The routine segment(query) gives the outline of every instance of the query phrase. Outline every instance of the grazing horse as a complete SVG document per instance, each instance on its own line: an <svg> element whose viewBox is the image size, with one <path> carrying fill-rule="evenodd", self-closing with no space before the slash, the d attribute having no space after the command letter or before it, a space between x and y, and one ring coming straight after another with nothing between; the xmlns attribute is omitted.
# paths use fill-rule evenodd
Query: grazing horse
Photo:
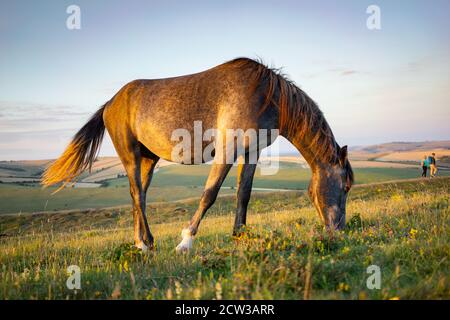
<svg viewBox="0 0 450 320"><path fill-rule="evenodd" d="M312 171L312 179L308 189L308 193L323 222L328 228L339 229L345 227L345 212L347 194L353 182L353 173L347 155L347 147L339 147L328 124L316 103L303 91L279 72L251 59L238 58L199 73L171 78L133 81L124 86L111 100L104 104L78 132L62 155L45 170L41 182L45 186L62 183L61 188L73 181L84 170L91 167L100 146L106 128L128 175L133 208L135 245L143 250L154 248L154 240L148 225L146 215L146 193L151 181L155 166L160 158L189 165L185 155L182 159L175 156L173 150L179 145L172 137L174 131L180 128L194 137L194 122L200 121L203 128L213 128L220 132L230 129L240 130L259 129L275 130L290 141L300 152L309 164ZM237 152L235 143L216 144L209 157L201 155L200 163L212 161L212 166L198 207L187 228L182 231L182 240L176 250L188 250L206 212L214 202L222 184L237 157L247 158L250 152L260 153L261 148L251 151L252 140L246 139L243 143L243 152ZM238 165L237 208L233 232L235 233L246 223L247 207L250 197L256 164L242 160ZM184 153L193 159L198 156L198 150L191 153ZM232 161L222 161L232 153ZM201 149L206 148L206 143L201 141ZM269 134L271 142L277 137Z"/></svg>

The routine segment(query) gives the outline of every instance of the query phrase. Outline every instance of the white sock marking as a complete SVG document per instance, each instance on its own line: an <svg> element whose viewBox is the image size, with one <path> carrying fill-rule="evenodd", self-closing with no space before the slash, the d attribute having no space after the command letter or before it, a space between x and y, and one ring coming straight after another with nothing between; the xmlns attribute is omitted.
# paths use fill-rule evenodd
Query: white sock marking
<svg viewBox="0 0 450 320"><path fill-rule="evenodd" d="M191 234L191 232L189 228L185 228L187 229L183 229L181 234L182 236L182 240L178 245L176 248L176 251L179 252L183 252L188 251L192 248L192 244L193 238Z"/></svg>
<svg viewBox="0 0 450 320"><path fill-rule="evenodd" d="M148 247L144 244L145 243L141 241L139 244L135 245L138 248L142 250L142 252L146 252L148 251Z"/></svg>

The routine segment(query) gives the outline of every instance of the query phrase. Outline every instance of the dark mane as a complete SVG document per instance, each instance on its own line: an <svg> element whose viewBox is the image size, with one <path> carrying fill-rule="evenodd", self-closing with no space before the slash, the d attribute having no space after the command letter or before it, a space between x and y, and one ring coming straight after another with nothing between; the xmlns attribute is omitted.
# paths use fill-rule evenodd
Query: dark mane
<svg viewBox="0 0 450 320"><path fill-rule="evenodd" d="M316 103L302 90L296 86L294 82L281 73L280 69L270 68L260 61L256 61L248 58L237 58L226 63L245 68L251 68L254 73L255 89L258 85L264 87L266 92L265 100L261 109L260 114L271 104L278 108L279 112L279 120L280 132L301 138L308 136L310 143L309 148L314 151L314 156L333 163L338 162L338 156L337 151L339 148L335 140L332 132L323 114Z"/></svg>
<svg viewBox="0 0 450 320"><path fill-rule="evenodd" d="M354 181L354 173L351 166L349 161L347 160L344 166L344 169L346 173L347 178L349 183L349 187L351 187L353 185Z"/></svg>

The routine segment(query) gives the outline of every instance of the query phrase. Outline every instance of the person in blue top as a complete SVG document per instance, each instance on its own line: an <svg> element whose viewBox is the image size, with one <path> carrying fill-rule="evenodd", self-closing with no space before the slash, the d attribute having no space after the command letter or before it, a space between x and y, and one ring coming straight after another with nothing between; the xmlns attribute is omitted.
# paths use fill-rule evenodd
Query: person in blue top
<svg viewBox="0 0 450 320"><path fill-rule="evenodd" d="M432 153L432 155L428 157L429 164L430 168L430 176L431 178L435 177L435 176L437 172L436 160L435 153Z"/></svg>
<svg viewBox="0 0 450 320"><path fill-rule="evenodd" d="M426 177L427 176L427 172L428 168L430 165L427 155L426 157L426 154L421 162L422 170L422 177Z"/></svg>

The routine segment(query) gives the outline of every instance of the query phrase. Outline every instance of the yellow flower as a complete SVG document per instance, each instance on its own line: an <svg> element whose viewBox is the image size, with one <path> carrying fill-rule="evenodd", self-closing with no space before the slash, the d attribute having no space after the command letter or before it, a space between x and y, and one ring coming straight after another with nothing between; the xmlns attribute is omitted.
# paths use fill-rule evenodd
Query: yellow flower
<svg viewBox="0 0 450 320"><path fill-rule="evenodd" d="M365 291L361 291L360 293L359 291L358 299L361 300L366 300L367 298L367 293Z"/></svg>
<svg viewBox="0 0 450 320"><path fill-rule="evenodd" d="M181 294L182 296L183 289L180 282L179 281L175 281L175 291L177 298L177 299L181 299Z"/></svg>
<svg viewBox="0 0 450 320"><path fill-rule="evenodd" d="M389 298L389 300L400 300L400 297L396 296Z"/></svg>
<svg viewBox="0 0 450 320"><path fill-rule="evenodd" d="M395 202L399 202L403 200L403 196L399 194L395 194L391 196L391 200Z"/></svg>
<svg viewBox="0 0 450 320"><path fill-rule="evenodd" d="M168 300L172 300L173 298L173 293L171 288L169 288L166 293L166 297Z"/></svg>
<svg viewBox="0 0 450 320"><path fill-rule="evenodd" d="M418 232L418 230L413 228L411 228L409 232L410 237L413 239L415 239L416 235Z"/></svg>
<svg viewBox="0 0 450 320"><path fill-rule="evenodd" d="M342 283L339 283L338 290L339 291L345 292L349 291L350 288L348 284L344 283L340 282Z"/></svg>
<svg viewBox="0 0 450 320"><path fill-rule="evenodd" d="M196 287L193 291L193 295L195 300L200 300L201 296L201 289L198 287Z"/></svg>
<svg viewBox="0 0 450 320"><path fill-rule="evenodd" d="M216 294L216 299L218 300L222 300L222 287L220 282L218 282L215 284Z"/></svg>

